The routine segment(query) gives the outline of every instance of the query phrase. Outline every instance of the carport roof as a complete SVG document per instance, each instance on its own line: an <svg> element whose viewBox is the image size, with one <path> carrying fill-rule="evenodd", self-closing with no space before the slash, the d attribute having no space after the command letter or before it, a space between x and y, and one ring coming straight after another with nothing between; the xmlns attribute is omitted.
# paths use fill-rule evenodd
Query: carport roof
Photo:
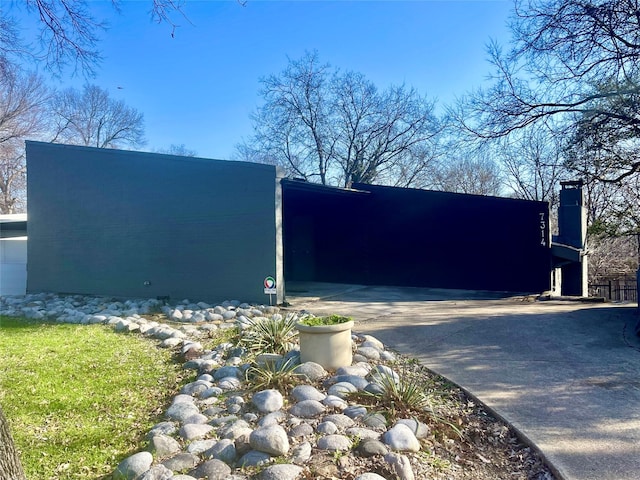
<svg viewBox="0 0 640 480"><path fill-rule="evenodd" d="M6 238L10 237L23 236L27 230L27 214L4 214L0 216L0 238Z"/></svg>
<svg viewBox="0 0 640 480"><path fill-rule="evenodd" d="M370 192L363 190L344 188L313 183L302 179L289 178L285 178L281 180L283 188L286 190L297 191L311 192L330 195L356 195L360 194L369 196Z"/></svg>

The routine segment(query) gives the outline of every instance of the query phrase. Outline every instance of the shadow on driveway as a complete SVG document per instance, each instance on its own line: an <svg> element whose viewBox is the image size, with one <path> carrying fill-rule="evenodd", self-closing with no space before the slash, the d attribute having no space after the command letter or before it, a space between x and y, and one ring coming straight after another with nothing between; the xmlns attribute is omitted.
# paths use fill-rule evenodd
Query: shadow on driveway
<svg viewBox="0 0 640 480"><path fill-rule="evenodd" d="M533 302L525 297L509 297L481 292L444 291L440 290L351 286L326 297L310 295L290 298L293 308L302 308L316 314L335 313L353 316L357 323L355 331L374 335L392 348L420 359L423 364L462 387L512 425L541 451L560 476L570 480L634 480L640 477L640 340L632 333L638 314L636 305L588 304L573 302Z"/></svg>

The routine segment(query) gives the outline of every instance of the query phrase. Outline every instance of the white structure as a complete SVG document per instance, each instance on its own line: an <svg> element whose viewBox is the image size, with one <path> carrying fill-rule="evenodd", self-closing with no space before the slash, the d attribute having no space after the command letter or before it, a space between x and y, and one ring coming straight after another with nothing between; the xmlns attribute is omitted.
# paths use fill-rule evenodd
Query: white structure
<svg viewBox="0 0 640 480"><path fill-rule="evenodd" d="M3 232L3 225L7 226L15 222L26 222L27 214L18 214L14 215L0 215L0 295L23 295L26 293L27 271L27 236L11 236L5 235L6 229Z"/></svg>

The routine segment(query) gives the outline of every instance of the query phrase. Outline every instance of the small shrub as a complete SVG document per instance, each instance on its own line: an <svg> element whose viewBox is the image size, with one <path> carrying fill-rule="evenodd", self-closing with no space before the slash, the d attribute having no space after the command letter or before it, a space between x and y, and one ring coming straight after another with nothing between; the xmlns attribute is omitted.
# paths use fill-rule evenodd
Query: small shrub
<svg viewBox="0 0 640 480"><path fill-rule="evenodd" d="M270 318L249 319L250 326L243 332L241 342L251 353L271 353L284 354L291 350L295 345L297 334L295 327L295 323L297 319L297 314L288 314L284 317L277 315Z"/></svg>
<svg viewBox="0 0 640 480"><path fill-rule="evenodd" d="M249 368L246 373L246 379L250 385L250 389L256 391L267 389L276 389L288 394L294 386L299 383L294 371L296 366L294 359L288 359L287 361L269 362L263 365L254 365Z"/></svg>
<svg viewBox="0 0 640 480"><path fill-rule="evenodd" d="M309 316L304 318L299 322L308 326L317 326L334 325L339 324L346 323L352 320L352 318L338 315L332 315L324 317L319 317Z"/></svg>
<svg viewBox="0 0 640 480"><path fill-rule="evenodd" d="M392 410L404 416L414 413L432 412L433 410L429 396L425 393L422 385L418 382L404 375L396 378L389 373L383 372L379 372L376 377L376 383L381 387L382 392L378 394L373 394L379 401L390 405Z"/></svg>
<svg viewBox="0 0 640 480"><path fill-rule="evenodd" d="M355 392L349 395L351 399L357 399L366 404L371 404L384 407L383 413L389 420L394 421L400 418L414 418L425 421L429 419L433 423L446 427L450 431L462 439L462 434L458 426L438 415L433 405L431 395L425 393L425 385L417 379L405 374L396 377L388 372L379 372L376 376L375 382L380 386L382 391L378 393L364 392Z"/></svg>

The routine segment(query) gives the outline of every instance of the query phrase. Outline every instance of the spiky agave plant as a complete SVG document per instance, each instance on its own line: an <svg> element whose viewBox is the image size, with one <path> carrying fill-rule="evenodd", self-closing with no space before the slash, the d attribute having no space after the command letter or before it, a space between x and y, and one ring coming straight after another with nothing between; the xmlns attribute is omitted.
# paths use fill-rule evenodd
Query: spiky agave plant
<svg viewBox="0 0 640 480"><path fill-rule="evenodd" d="M269 318L263 318L249 319L249 327L245 329L242 336L241 342L251 353L268 353L285 354L294 347L297 335L297 331L295 325L297 318L297 314L291 313L285 316L275 315Z"/></svg>
<svg viewBox="0 0 640 480"><path fill-rule="evenodd" d="M383 370L376 373L373 381L380 387L378 391L372 392L357 392L358 397L363 400L373 400L377 404L385 407L385 414L392 419L405 418L429 418L436 423L448 426L458 437L462 437L462 433L456 425L437 414L430 395L425 391L423 382L407 374L398 375L390 371Z"/></svg>
<svg viewBox="0 0 640 480"><path fill-rule="evenodd" d="M296 363L294 359L290 359L277 362L269 362L259 365L255 364L248 369L245 374L247 382L249 383L250 389L255 391L267 389L276 389L288 394L293 387L299 383L299 381L295 374Z"/></svg>
<svg viewBox="0 0 640 480"><path fill-rule="evenodd" d="M375 397L382 403L390 406L392 410L398 414L405 415L416 413L433 413L433 409L431 401L429 397L424 391L423 386L416 380L405 375L397 376L384 370L376 374L374 382L380 387L380 391L370 394Z"/></svg>

